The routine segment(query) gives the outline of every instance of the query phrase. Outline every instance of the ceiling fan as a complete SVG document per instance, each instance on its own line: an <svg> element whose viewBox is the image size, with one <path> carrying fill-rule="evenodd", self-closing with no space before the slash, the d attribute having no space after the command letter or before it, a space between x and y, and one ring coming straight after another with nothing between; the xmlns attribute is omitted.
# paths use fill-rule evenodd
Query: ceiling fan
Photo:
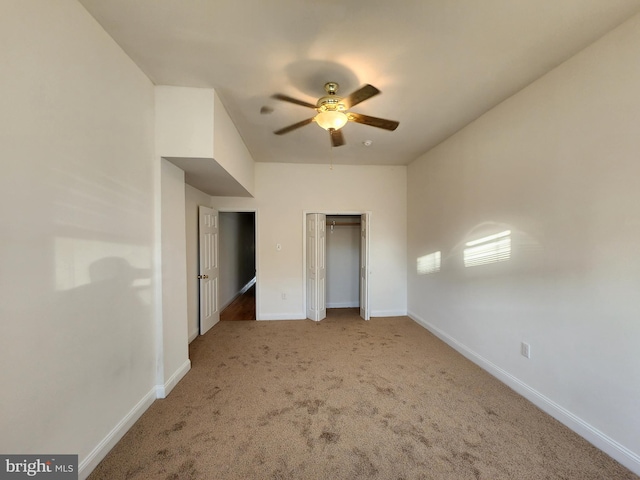
<svg viewBox="0 0 640 480"><path fill-rule="evenodd" d="M273 132L277 135L283 135L308 124L315 122L330 133L331 142L334 147L340 146L345 144L344 138L341 129L347 122L351 121L392 131L398 127L399 122L391 120L374 117L347 111L352 107L380 93L376 87L366 84L346 97L341 97L336 94L339 86L336 82L327 82L324 87L327 94L317 100L316 105L281 94L274 94L273 98L313 109L318 112L315 116Z"/></svg>

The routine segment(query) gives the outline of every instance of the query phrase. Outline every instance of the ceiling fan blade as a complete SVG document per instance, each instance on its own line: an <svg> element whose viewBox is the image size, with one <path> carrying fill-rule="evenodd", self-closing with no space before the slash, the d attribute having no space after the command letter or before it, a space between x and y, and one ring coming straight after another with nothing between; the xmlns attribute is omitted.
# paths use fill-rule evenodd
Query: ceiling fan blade
<svg viewBox="0 0 640 480"><path fill-rule="evenodd" d="M380 93L380 91L375 87L369 84L367 84L362 87L349 95L340 102L344 104L346 109L348 109Z"/></svg>
<svg viewBox="0 0 640 480"><path fill-rule="evenodd" d="M281 94L273 94L272 98L291 103L310 108L316 109L316 105L300 100Z"/></svg>
<svg viewBox="0 0 640 480"><path fill-rule="evenodd" d="M311 123L314 121L314 117L310 118L302 121L283 128L274 132L274 134L278 135L282 135L299 128Z"/></svg>
<svg viewBox="0 0 640 480"><path fill-rule="evenodd" d="M351 121L392 131L396 129L399 125L399 122L391 120L379 118L351 112L348 112L348 117L349 121Z"/></svg>
<svg viewBox="0 0 640 480"><path fill-rule="evenodd" d="M330 136L333 148L334 147L336 147L341 146L345 144L344 138L341 129L337 130L333 129L329 129Z"/></svg>

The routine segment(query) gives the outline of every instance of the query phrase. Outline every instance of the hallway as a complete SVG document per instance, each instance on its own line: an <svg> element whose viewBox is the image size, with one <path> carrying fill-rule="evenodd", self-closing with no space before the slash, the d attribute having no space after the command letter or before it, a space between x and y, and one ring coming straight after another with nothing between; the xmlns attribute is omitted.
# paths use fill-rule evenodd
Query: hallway
<svg viewBox="0 0 640 480"><path fill-rule="evenodd" d="M254 283L246 292L238 297L221 312L220 317L220 321L237 321L256 320L256 287Z"/></svg>

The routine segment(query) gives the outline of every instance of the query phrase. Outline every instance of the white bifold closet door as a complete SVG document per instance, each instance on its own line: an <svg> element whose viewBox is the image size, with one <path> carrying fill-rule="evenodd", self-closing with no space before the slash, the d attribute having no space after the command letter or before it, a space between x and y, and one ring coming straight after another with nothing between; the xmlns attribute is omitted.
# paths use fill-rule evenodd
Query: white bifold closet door
<svg viewBox="0 0 640 480"><path fill-rule="evenodd" d="M322 214L307 214L306 219L306 236L307 256L306 260L307 270L307 318L316 321L320 321L326 317L326 215Z"/></svg>
<svg viewBox="0 0 640 480"><path fill-rule="evenodd" d="M360 267L360 315L364 320L370 320L368 290L368 254L369 246L368 242L369 232L368 215L364 214L361 217Z"/></svg>

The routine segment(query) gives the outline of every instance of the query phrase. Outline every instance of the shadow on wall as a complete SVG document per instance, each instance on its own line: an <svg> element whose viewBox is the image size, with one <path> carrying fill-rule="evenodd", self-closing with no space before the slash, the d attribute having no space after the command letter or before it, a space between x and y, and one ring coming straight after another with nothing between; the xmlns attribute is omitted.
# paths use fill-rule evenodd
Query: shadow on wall
<svg viewBox="0 0 640 480"><path fill-rule="evenodd" d="M59 344L60 348L67 347L66 355L78 362L91 362L96 379L110 382L119 381L130 374L136 349L139 343L149 332L150 306L144 297L150 294L150 269L132 267L127 259L120 257L105 257L91 263L88 269L90 282L59 293L56 304L59 311L57 318L67 315L74 328L70 330L66 327L67 332L83 332L76 338L82 338L81 342L74 341L72 336Z"/></svg>
<svg viewBox="0 0 640 480"><path fill-rule="evenodd" d="M14 350L13 360L18 367L6 372L3 403L13 414L2 419L1 430L15 432L11 440L13 449L27 449L33 442L28 426L36 425L44 431L53 432L47 440L80 454L83 459L85 445L76 445L79 425L87 425L104 436L125 412L112 412L109 417L100 415L101 406L114 399L114 392L140 399L140 391L147 392L155 383L155 335L154 320L149 299L151 295L151 269L133 267L128 259L120 256L105 256L96 259L103 248L82 251L76 243L76 250L57 251L54 266L67 272L54 272L50 287L70 286L65 282L75 278L79 285L34 295L19 308L3 311L2 315L10 324L13 342L23 346ZM131 253L137 248L121 244L118 249ZM105 246L100 242L89 242L95 245ZM144 263L148 256L137 259Z"/></svg>

